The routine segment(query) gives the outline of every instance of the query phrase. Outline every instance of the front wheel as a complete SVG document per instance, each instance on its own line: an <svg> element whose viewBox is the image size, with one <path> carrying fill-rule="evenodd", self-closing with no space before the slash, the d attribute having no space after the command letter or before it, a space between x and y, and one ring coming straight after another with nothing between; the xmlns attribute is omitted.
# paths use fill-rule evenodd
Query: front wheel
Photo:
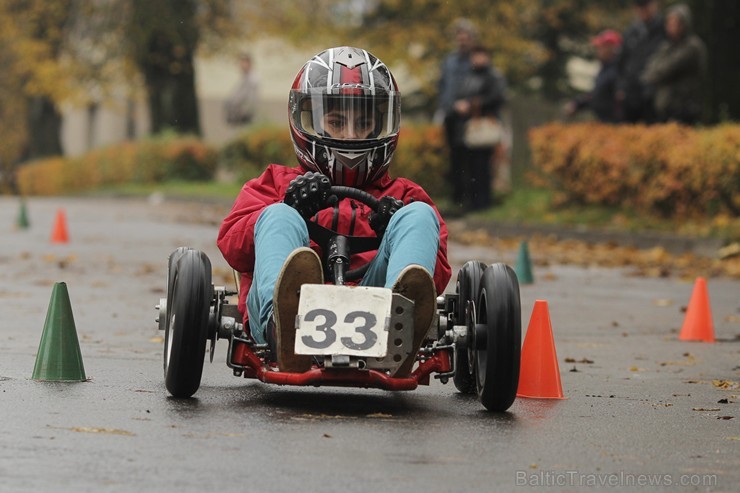
<svg viewBox="0 0 740 493"><path fill-rule="evenodd" d="M479 292L481 279L486 265L479 261L467 261L460 270L457 277L457 285L458 303L456 316L457 324L471 325L467 318L476 311L468 304L475 303ZM473 353L466 347L458 345L455 349L455 373L452 381L459 392L471 394L476 392L476 385L473 373L473 366L469 355Z"/></svg>
<svg viewBox="0 0 740 493"><path fill-rule="evenodd" d="M475 368L476 386L479 399L485 408L491 411L506 411L515 400L519 379L521 344L521 312L519 286L516 275L510 267L501 263L490 265L483 273L477 307L477 320L473 336L473 343L475 358Z"/></svg>
<svg viewBox="0 0 740 493"><path fill-rule="evenodd" d="M211 262L205 254L196 250L179 251L180 256L171 267L171 293L168 293L167 318L164 351L164 371L166 389L175 397L190 397L196 392L200 384L205 356L210 306L213 296L213 287L211 283Z"/></svg>

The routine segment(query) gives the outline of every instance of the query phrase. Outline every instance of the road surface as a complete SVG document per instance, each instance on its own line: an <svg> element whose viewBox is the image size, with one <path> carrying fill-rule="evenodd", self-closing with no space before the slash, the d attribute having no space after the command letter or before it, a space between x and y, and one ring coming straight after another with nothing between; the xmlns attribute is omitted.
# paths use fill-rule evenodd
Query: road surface
<svg viewBox="0 0 740 493"><path fill-rule="evenodd" d="M0 491L327 491L444 492L523 491L545 485L561 491L737 491L740 480L740 282L727 279L708 280L717 344L679 342L677 336L693 284L673 278L650 279L627 276L625 270L551 265L535 270L536 283L522 287L522 319L525 330L536 298L548 300L565 400L518 399L507 414L487 414L476 400L438 382L408 393L348 389L275 387L234 377L224 363L225 342L218 344L213 365L206 363L201 387L192 400L168 398L162 381L161 341L153 307L164 293L167 254L179 245L202 248L214 262L214 283L231 283L231 272L214 246L223 207L139 199L62 198L28 200L30 229L17 230L18 200L0 196ZM88 383L39 383L30 379L54 281L68 285ZM450 256L456 269L468 258L514 263L516 252L450 243ZM71 242L53 246L48 239L57 208L65 210Z"/></svg>

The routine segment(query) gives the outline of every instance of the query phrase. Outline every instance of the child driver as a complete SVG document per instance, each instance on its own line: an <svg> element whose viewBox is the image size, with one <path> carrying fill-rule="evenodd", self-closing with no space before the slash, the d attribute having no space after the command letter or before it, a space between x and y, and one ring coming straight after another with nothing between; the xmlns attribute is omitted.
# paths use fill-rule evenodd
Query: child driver
<svg viewBox="0 0 740 493"><path fill-rule="evenodd" d="M339 47L322 51L306 63L296 77L289 95L289 120L291 135L299 165L294 167L272 164L258 177L246 183L220 228L217 244L227 262L241 274L239 305L255 342L269 344L281 371L303 372L311 368L311 357L294 354L295 328L299 289L303 283L324 283L320 246L310 241L306 221L314 221L343 235L382 236L378 251L353 254L350 260L350 269L370 263L359 285L391 288L415 302L413 348L394 375L409 376L418 350L434 316L437 293L443 292L451 276L451 270L446 256L447 228L431 199L420 186L404 178L391 178L387 172L398 141L400 121L400 95L394 78L384 63L365 50L349 47ZM352 199L339 200L328 190L334 184L360 189L381 200L378 212Z"/></svg>

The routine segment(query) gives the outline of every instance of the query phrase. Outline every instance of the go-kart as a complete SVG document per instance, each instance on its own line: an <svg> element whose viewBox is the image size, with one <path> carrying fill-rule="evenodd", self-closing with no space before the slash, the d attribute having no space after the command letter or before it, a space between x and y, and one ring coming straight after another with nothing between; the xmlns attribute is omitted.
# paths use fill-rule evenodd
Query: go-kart
<svg viewBox="0 0 740 493"><path fill-rule="evenodd" d="M296 321L295 352L313 357L311 368L304 372L286 372L280 370L268 345L256 343L243 323L242 315L229 299L238 293L211 283L211 261L202 251L180 246L168 258L167 298L160 299L158 325L164 333L164 373L166 388L173 397L191 397L200 386L206 348L210 344L210 359L212 363L216 340L228 340L226 363L235 375L280 385L363 387L394 391L411 390L430 383L430 375L446 384L451 377L459 392L476 393L484 407L491 411L506 411L514 401L518 385L521 341L521 317L519 287L516 273L503 263L486 264L470 260L458 271L455 294L445 294L437 298L436 316L416 356L417 367L407 376L394 376L394 372L409 353L413 331L413 301L386 288L349 287L343 283L361 278L367 267L348 271L350 254L377 250L381 238L344 236L307 220L310 237L325 251L323 263L332 284L301 286L299 311ZM352 198L377 211L378 200L366 192L354 188L333 186L330 192L341 198ZM327 313L336 321L331 339L318 325L325 322Z"/></svg>

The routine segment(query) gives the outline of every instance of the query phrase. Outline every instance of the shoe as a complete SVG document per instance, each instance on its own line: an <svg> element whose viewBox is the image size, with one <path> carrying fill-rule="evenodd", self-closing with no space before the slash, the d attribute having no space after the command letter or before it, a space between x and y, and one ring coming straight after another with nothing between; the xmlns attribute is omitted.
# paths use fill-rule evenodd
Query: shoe
<svg viewBox="0 0 740 493"><path fill-rule="evenodd" d="M300 289L303 284L324 284L323 271L320 259L314 251L306 247L302 247L293 251L286 260L276 281L273 299L275 330L276 358L279 370L287 372L305 372L311 368L311 356L294 354L296 329L295 324L299 301Z"/></svg>
<svg viewBox="0 0 740 493"><path fill-rule="evenodd" d="M403 270L394 284L393 292L400 294L414 302L414 332L412 350L393 376L398 377L406 377L410 375L418 351L431 326L436 306L436 294L434 282L428 271L419 265L410 265Z"/></svg>

